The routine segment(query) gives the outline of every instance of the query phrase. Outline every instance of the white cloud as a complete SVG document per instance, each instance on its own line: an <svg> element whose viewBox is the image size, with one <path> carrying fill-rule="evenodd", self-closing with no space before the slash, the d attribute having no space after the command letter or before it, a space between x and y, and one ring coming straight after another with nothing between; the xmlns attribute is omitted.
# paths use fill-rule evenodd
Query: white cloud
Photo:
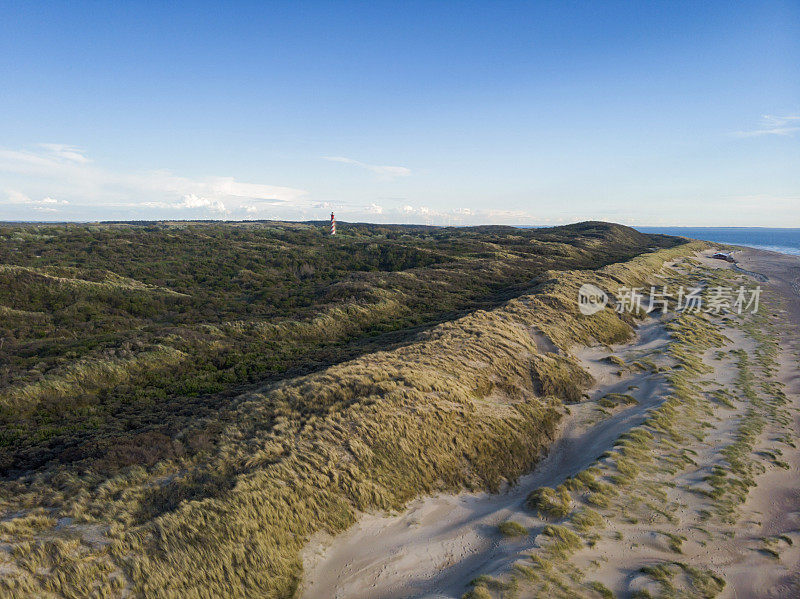
<svg viewBox="0 0 800 599"><path fill-rule="evenodd" d="M357 160L345 157L333 156L325 156L324 159L333 162L337 162L357 166L366 169L383 177L391 179L410 175L412 171L409 168L400 166L376 165L367 164Z"/></svg>
<svg viewBox="0 0 800 599"><path fill-rule="evenodd" d="M7 190L6 194L7 196L7 202L11 204L28 204L33 203L33 200L23 193L17 190Z"/></svg>
<svg viewBox="0 0 800 599"><path fill-rule="evenodd" d="M39 151L17 150L12 150L0 147L0 170L10 171L31 174L36 174L44 169L56 172L67 172L76 165L87 165L91 162L81 151L74 147L61 144L38 144Z"/></svg>
<svg viewBox="0 0 800 599"><path fill-rule="evenodd" d="M58 159L80 163L86 163L91 161L76 147L62 144L48 143L40 143L39 146L47 151L52 156Z"/></svg>
<svg viewBox="0 0 800 599"><path fill-rule="evenodd" d="M54 211L57 209L52 206L59 205L66 205L70 203L65 200L58 200L51 197L45 197L39 200L33 199L20 191L11 189L6 192L7 198L7 203L12 204L32 205L37 210L43 210ZM43 206L49 206L46 208Z"/></svg>
<svg viewBox="0 0 800 599"><path fill-rule="evenodd" d="M0 148L0 170L14 172L24 174L37 174L45 170L55 171L60 170L61 162L47 152L41 152L37 153L21 150L11 150Z"/></svg>
<svg viewBox="0 0 800 599"><path fill-rule="evenodd" d="M406 222L412 221L431 224L452 225L482 224L486 223L519 225L546 221L547 219L536 217L529 212L523 210L479 209L465 207L439 210L424 206L416 207L408 203L385 213L402 215Z"/></svg>
<svg viewBox="0 0 800 599"><path fill-rule="evenodd" d="M519 222L525 222L532 218L531 213L523 210L490 209L482 212L482 213L490 218L492 222L497 221L504 221L516 223Z"/></svg>
<svg viewBox="0 0 800 599"><path fill-rule="evenodd" d="M370 205L365 208L366 212L373 214L382 214L383 212L383 207L375 203L371 203Z"/></svg>
<svg viewBox="0 0 800 599"><path fill-rule="evenodd" d="M224 203L218 200L198 196L194 194L187 194L178 202L153 201L141 203L144 207L176 210L183 209L206 209L212 212L217 212L223 214L229 212Z"/></svg>
<svg viewBox="0 0 800 599"><path fill-rule="evenodd" d="M743 138L769 136L773 135L780 136L793 136L796 132L800 131L800 116L794 115L785 116L763 115L762 120L761 127L754 130L734 132L734 136Z"/></svg>
<svg viewBox="0 0 800 599"><path fill-rule="evenodd" d="M231 177L186 178L165 170L137 172L118 172L99 167L75 147L59 144L40 144L33 150L17 150L0 148L0 181L11 183L12 191L7 191L9 204L47 204L51 207L70 205L71 212L82 210L81 214L103 212L107 214L109 209L142 212L152 215L151 209L190 211L196 213L221 214L253 207L258 210L279 206L295 208L308 205L303 189L240 181ZM31 201L31 197L44 199Z"/></svg>
<svg viewBox="0 0 800 599"><path fill-rule="evenodd" d="M785 116L767 115L763 115L762 119L763 118L766 123L774 127L783 127L791 123L800 122L800 116L796 115Z"/></svg>
<svg viewBox="0 0 800 599"><path fill-rule="evenodd" d="M214 212L226 213L227 211L224 203L218 200L201 197L194 194L188 194L183 197L182 202L175 207L180 208L207 208Z"/></svg>
<svg viewBox="0 0 800 599"><path fill-rule="evenodd" d="M258 199L278 203L288 202L296 199L305 194L306 192L302 190L261 184L256 184L240 182L231 177L219 178L211 179L208 185L212 194L220 196L232 196L242 198Z"/></svg>
<svg viewBox="0 0 800 599"><path fill-rule="evenodd" d="M419 207L415 207L410 205L404 205L401 209L403 213L410 215L415 214L425 216L433 215L436 216L445 215L445 212L434 211L427 207L423 206Z"/></svg>

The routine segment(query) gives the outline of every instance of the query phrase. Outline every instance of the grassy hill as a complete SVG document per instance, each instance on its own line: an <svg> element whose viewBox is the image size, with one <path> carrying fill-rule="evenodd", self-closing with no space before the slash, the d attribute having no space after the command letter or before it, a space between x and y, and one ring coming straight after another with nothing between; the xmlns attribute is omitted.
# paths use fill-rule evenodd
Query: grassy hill
<svg viewBox="0 0 800 599"><path fill-rule="evenodd" d="M48 592L55 596L119 596L123 591L150 597L289 597L302 576L298 552L313 531L339 531L354 520L358 510L397 508L419 493L464 487L493 489L531 468L554 434L560 401L577 401L588 378L567 355L540 351L530 330L543 330L558 347L592 339L612 342L630 334L629 323L609 310L591 319L576 318L574 296L579 281L641 281L671 253L686 251L674 237L644 235L620 225L596 223L523 230L507 227L441 228L341 224L336 238L327 237L323 223L121 223L117 224L0 226L0 517L0 541L10 542L15 560L0 587L19 596Z"/></svg>

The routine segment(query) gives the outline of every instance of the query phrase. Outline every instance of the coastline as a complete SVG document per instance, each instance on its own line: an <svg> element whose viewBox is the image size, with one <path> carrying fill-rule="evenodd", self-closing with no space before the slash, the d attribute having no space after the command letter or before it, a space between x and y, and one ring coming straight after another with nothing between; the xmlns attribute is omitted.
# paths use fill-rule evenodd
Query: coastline
<svg viewBox="0 0 800 599"><path fill-rule="evenodd" d="M787 246L769 246L757 245L755 244L751 246L743 245L741 247L749 249L753 249L761 251L776 253L793 256L800 256L800 248L795 248Z"/></svg>
<svg viewBox="0 0 800 599"><path fill-rule="evenodd" d="M800 229L789 227L785 228L767 227L663 227L644 226L635 228L643 233L672 235L688 238L705 240L711 243L742 247L764 251L769 251L791 255L800 255Z"/></svg>
<svg viewBox="0 0 800 599"><path fill-rule="evenodd" d="M546 459L530 474L499 495L464 493L418 499L397 516L365 515L349 530L333 538L316 537L304 551L306 574L303 597L459 597L466 592L476 597L491 597L513 583L520 597L535 596L543 574L534 572L520 576L533 556L547 554L552 541L541 533L554 519L535 515L524 499L535 486L557 487L581 471L601 473L610 466L601 462L591 465L623 432L637 430L645 415L656 412L675 383L663 375L676 366L663 345L667 339L655 330L664 324L651 322L640 327L633 342L613 348L613 355L655 364L649 372L613 373L608 365L609 348L602 346L580 350L575 354L596 379L589 402L572 406ZM679 506L675 522L668 518L660 527L630 514L638 508L625 505L624 516L592 506L603 515L605 533L596 532L592 548L577 549L558 567L589 572L596 585L625 597L640 590L659 596L662 584L641 573L647 564L687 562L702 570L718 588L707 596L790 597L800 590L800 489L797 479L800 451L788 445L774 454L776 442L765 432L753 448L772 456L781 464L754 462L758 474L740 506L735 506L735 523L697 523L697 514L711 511L705 479L727 462L712 449L735 443L738 423L751 408L746 400L735 400L729 405L703 404L706 439L690 445L696 464L670 478L666 472L640 482L647 488L669 483L664 500ZM731 276L739 269L760 275L755 281L763 287L777 339L775 368L752 365L758 377L773 374L774 384L781 384L792 410L800 408L800 380L798 373L800 314L800 257L744 247L735 253L736 265L700 256L696 257L705 272ZM733 393L742 374L737 355L758 356L762 342L736 325L721 321L716 325L728 341L720 347L704 349L698 357L709 372L691 385L719 386L719 392ZM612 411L596 423L596 399L628 388L638 402L635 406ZM507 520L518 523L531 534L518 539L505 539L496 527ZM596 427L605 425L615 433L597 445L581 446L582 439L599 438ZM671 460L665 448L657 444L650 459ZM789 425L796 438L800 422L793 412ZM770 554L772 544L781 545L778 560ZM694 579L684 583L689 597L694 589ZM482 580L469 592L471 580ZM780 308L773 300L780 296Z"/></svg>

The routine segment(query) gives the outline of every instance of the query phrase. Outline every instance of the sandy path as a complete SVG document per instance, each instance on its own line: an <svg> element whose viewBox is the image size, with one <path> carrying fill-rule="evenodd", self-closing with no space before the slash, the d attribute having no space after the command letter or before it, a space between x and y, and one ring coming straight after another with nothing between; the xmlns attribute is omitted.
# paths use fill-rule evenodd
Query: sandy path
<svg viewBox="0 0 800 599"><path fill-rule="evenodd" d="M496 528L500 522L512 519L530 528L543 525L523 505L531 490L541 486L553 486L586 468L613 444L622 433L641 423L647 410L660 402L667 387L663 377L649 372L636 372L618 376L619 368L602 360L609 352L604 348L588 348L578 356L599 383L591 392L593 399L612 392L629 393L639 400L639 404L606 417L600 416L593 403L571 406L572 414L565 417L560 437L533 473L521 478L516 485L499 494L467 493L430 497L413 502L405 512L395 516L365 515L349 530L333 539L316 538L305 551L306 582L303 598L344 598L459 597L474 574L509 567L533 541L514 543L503 541ZM666 345L668 338L661 323L652 319L639 329L633 342L616 348L615 354L639 358L657 352Z"/></svg>

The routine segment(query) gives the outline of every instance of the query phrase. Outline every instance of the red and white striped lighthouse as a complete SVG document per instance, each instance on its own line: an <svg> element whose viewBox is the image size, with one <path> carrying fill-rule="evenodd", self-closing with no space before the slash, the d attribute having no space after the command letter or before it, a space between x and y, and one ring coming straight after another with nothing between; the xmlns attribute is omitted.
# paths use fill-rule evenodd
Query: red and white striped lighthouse
<svg viewBox="0 0 800 599"><path fill-rule="evenodd" d="M333 211L331 214L330 228L330 232L331 236L336 235L336 224L335 219Z"/></svg>

